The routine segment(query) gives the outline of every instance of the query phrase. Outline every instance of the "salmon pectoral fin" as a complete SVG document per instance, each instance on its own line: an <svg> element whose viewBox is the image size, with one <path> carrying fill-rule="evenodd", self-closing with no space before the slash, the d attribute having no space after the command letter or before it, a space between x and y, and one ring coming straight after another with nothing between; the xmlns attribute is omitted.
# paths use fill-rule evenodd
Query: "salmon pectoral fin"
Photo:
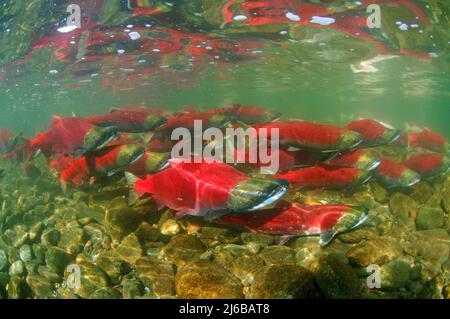
<svg viewBox="0 0 450 319"><path fill-rule="evenodd" d="M319 243L321 247L323 247L329 244L333 239L336 235L337 234L336 232L328 231L320 234L320 238Z"/></svg>

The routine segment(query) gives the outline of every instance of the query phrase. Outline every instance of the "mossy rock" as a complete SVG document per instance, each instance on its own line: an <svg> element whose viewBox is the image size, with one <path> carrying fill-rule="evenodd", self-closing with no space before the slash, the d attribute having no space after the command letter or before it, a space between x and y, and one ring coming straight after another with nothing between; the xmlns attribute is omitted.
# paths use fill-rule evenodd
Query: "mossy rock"
<svg viewBox="0 0 450 319"><path fill-rule="evenodd" d="M163 247L162 252L162 257L174 263L179 267L190 261L198 259L203 253L206 249L200 240L196 237L192 235L182 234L173 237L169 243Z"/></svg>
<svg viewBox="0 0 450 319"><path fill-rule="evenodd" d="M332 255L328 255L320 258L318 262L318 265L314 272L314 279L322 293L327 298L337 299L350 298L358 298L361 292L361 285L357 273L348 265L344 263L338 258Z"/></svg>
<svg viewBox="0 0 450 319"><path fill-rule="evenodd" d="M176 293L178 298L191 299L240 299L244 298L243 292L243 288L238 279L232 275L221 266L214 262L201 260L185 264L177 273L175 282L176 288Z"/></svg>
<svg viewBox="0 0 450 319"><path fill-rule="evenodd" d="M256 274L252 287L251 297L257 299L286 299L309 298L313 298L317 296L317 290L314 284L312 273L304 268L294 264L278 264L276 265L267 266Z"/></svg>
<svg viewBox="0 0 450 319"><path fill-rule="evenodd" d="M418 212L416 221L416 225L418 230L423 230L439 228L443 227L445 214L440 208L421 207Z"/></svg>

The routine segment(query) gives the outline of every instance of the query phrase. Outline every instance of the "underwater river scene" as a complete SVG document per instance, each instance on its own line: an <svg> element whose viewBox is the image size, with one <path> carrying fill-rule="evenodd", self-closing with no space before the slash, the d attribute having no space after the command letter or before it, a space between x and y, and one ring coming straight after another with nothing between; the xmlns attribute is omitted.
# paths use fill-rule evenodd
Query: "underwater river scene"
<svg viewBox="0 0 450 319"><path fill-rule="evenodd" d="M450 299L450 177L449 173L450 105L450 2L446 0L127 0L0 0L0 299L219 299L363 298L368 299ZM235 148L222 151L231 142Z"/></svg>

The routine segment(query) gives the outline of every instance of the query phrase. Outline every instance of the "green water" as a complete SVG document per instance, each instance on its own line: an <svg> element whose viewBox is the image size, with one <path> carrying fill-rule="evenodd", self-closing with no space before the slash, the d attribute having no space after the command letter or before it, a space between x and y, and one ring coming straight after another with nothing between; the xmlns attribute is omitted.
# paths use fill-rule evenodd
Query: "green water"
<svg viewBox="0 0 450 319"><path fill-rule="evenodd" d="M257 105L279 110L287 117L318 121L341 125L354 118L363 117L375 118L401 128L407 125L432 128L444 135L450 136L448 123L450 94L448 17L446 12L449 4L445 1L415 1L421 5L432 18L433 24L419 27L425 31L426 36L411 28L407 31L400 31L394 22L412 14L408 10L384 5L381 13L386 16L383 26L387 39L383 39L397 57L373 64L379 70L374 73L353 73L351 66L378 55L373 44L350 37L337 30L282 24L264 33L257 28L239 30L239 35L230 28L210 25L210 32L226 38L237 39L249 38L259 40L264 46L252 61L211 65L207 61L200 67L189 70L160 70L137 80L109 61L99 61L104 64L111 64L106 70L116 72L116 90L103 85L102 70L98 76L73 76L73 70L81 61L57 61L49 49L35 50L24 64L19 59L26 54L26 36L21 40L15 38L11 45L0 51L0 60L18 64L16 74L8 68L3 68L4 79L0 81L1 127L32 134L48 125L49 117L55 114L84 116L89 114L106 112L109 108L140 104L176 110L185 105L197 105L203 108L222 106L231 103ZM161 19L157 16L151 16L152 25L188 29L192 34L209 31L190 23L191 12L181 6ZM26 15L32 18L37 15L31 9L44 5L35 0L24 15L17 16L18 25L14 25L14 16L4 16L2 43L8 44L8 37L18 37L13 31L22 28L27 35L41 33L26 25ZM400 54L395 46L437 55L430 61ZM45 16L39 16L39 22L45 26L43 34L53 34L55 28L45 24ZM56 19L65 5L59 3L47 18ZM182 54L174 59L182 61L190 57ZM20 0L14 5L6 1L6 7L19 6ZM10 56L18 45L16 59ZM198 11L202 1L194 1ZM122 19L117 25L126 24L127 19ZM57 70L59 74L50 74L49 70ZM216 4L215 11L220 11L220 4ZM204 21L210 19L205 12ZM286 34L280 35L279 30L284 30Z"/></svg>

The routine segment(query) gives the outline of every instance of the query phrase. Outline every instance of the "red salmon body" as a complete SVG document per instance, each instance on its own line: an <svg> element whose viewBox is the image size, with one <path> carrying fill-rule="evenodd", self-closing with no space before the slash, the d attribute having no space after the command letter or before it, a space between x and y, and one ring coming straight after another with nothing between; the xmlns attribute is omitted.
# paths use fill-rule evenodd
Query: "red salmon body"
<svg viewBox="0 0 450 319"><path fill-rule="evenodd" d="M267 109L255 106L250 106L235 104L233 107L233 113L235 120L241 121L247 124L262 123L271 122L279 118L281 114L272 110Z"/></svg>
<svg viewBox="0 0 450 319"><path fill-rule="evenodd" d="M127 167L127 171L137 176L145 176L148 174L152 174L162 170L168 167L169 163L170 153L161 153L146 151L142 157L137 161L133 164Z"/></svg>
<svg viewBox="0 0 450 319"><path fill-rule="evenodd" d="M162 133L168 133L172 130L178 128L182 128L193 129L194 127L195 121L201 121L202 126L203 128L212 127L216 127L220 128L230 123L231 119L227 115L217 114L207 111L202 112L183 112L179 114L175 115L169 116L167 120L167 124L161 127L158 131Z"/></svg>
<svg viewBox="0 0 450 319"><path fill-rule="evenodd" d="M56 154L81 155L98 149L104 146L116 137L117 131L116 127L105 127L103 128L97 127L83 119L79 118L65 118L58 116L54 116L50 128L46 131L42 133L38 133L35 138L28 143L33 154L38 150L42 151L46 157Z"/></svg>
<svg viewBox="0 0 450 319"><path fill-rule="evenodd" d="M213 165L207 164L174 163L172 160L171 167L154 175L149 175L143 180L137 180L134 186L138 196L147 193L151 194L160 207L165 206L185 214L204 215L208 212L219 210L225 208L230 194L231 189L244 180L249 179L246 175L225 164L218 163Z"/></svg>
<svg viewBox="0 0 450 319"><path fill-rule="evenodd" d="M119 109L113 109L108 113L104 115L91 116L86 119L89 123L99 126L105 127L106 126L116 126L119 132L144 132L153 130L165 124L167 120L163 114L166 114L165 110L136 107L129 107L131 108Z"/></svg>
<svg viewBox="0 0 450 319"><path fill-rule="evenodd" d="M379 180L388 187L410 187L416 184L420 181L420 176L418 174L402 164L397 163L389 158L383 157L381 160L380 164L376 171L376 175Z"/></svg>
<svg viewBox="0 0 450 319"><path fill-rule="evenodd" d="M61 171L60 180L64 186L69 181L78 186L90 178L96 176L111 175L127 166L132 164L140 158L144 152L143 148L133 145L112 145L114 146L109 146L95 153L75 159L68 157L61 157L56 161L52 161L50 166Z"/></svg>
<svg viewBox="0 0 450 319"><path fill-rule="evenodd" d="M379 156L374 153L370 153L363 149L358 149L353 151L343 153L333 157L325 162L326 165L333 167L343 167L341 168L350 167L357 168L363 170L369 171L374 169L379 166L380 162Z"/></svg>
<svg viewBox="0 0 450 319"><path fill-rule="evenodd" d="M147 175L146 179L136 179L130 174L126 174L128 182L133 186L137 195L141 196L147 193L151 195L160 208L164 206L178 211L177 216L182 216L186 214L204 216L210 213L224 211L243 211L261 208L279 199L286 191L286 185L284 181L254 179L226 164L220 163L200 163L202 164L178 162L171 160L169 168L153 175Z"/></svg>
<svg viewBox="0 0 450 319"><path fill-rule="evenodd" d="M409 134L408 141L410 146L424 148L436 152L446 153L449 149L449 145L447 139L441 135L432 131L428 129L426 129L420 132Z"/></svg>
<svg viewBox="0 0 450 319"><path fill-rule="evenodd" d="M443 154L439 153L418 153L420 154L415 154L409 157L403 164L410 169L418 173L423 177L427 177L442 173L447 171L449 167L449 163L447 158Z"/></svg>
<svg viewBox="0 0 450 319"><path fill-rule="evenodd" d="M279 133L280 143L283 145L296 147L306 149L321 151L336 151L354 148L362 142L362 137L359 133L333 126L304 121L289 121L283 122L279 121L261 125L255 125L255 127L261 135L261 129L267 129L268 137L271 138L272 133L272 129L278 129Z"/></svg>
<svg viewBox="0 0 450 319"><path fill-rule="evenodd" d="M78 118L65 118L57 116L54 116L50 128L45 132L37 134L36 138L31 141L30 145L33 150L39 149L47 156L59 153L68 154L72 154L79 149L84 148L84 141L86 134L95 126L82 119Z"/></svg>
<svg viewBox="0 0 450 319"><path fill-rule="evenodd" d="M303 206L299 204L283 203L276 208L252 213L235 215L226 215L220 218L220 222L227 224L236 225L243 227L253 232L264 233L273 235L298 236L321 235L321 245L323 246L329 243L336 234L350 230L362 224L367 218L367 212L357 210L349 206L343 205L331 205Z"/></svg>
<svg viewBox="0 0 450 319"><path fill-rule="evenodd" d="M276 178L284 179L287 180L292 187L301 189L306 188L327 188L331 189L352 187L353 186L361 184L369 180L371 176L367 172L354 168L338 168L316 165L316 166L297 169L281 174L276 175Z"/></svg>
<svg viewBox="0 0 450 319"><path fill-rule="evenodd" d="M400 131L393 128L385 124L375 120L369 119L363 119L350 122L346 127L351 130L359 133L363 136L364 140L363 145L367 147L388 144L392 143L400 137Z"/></svg>

